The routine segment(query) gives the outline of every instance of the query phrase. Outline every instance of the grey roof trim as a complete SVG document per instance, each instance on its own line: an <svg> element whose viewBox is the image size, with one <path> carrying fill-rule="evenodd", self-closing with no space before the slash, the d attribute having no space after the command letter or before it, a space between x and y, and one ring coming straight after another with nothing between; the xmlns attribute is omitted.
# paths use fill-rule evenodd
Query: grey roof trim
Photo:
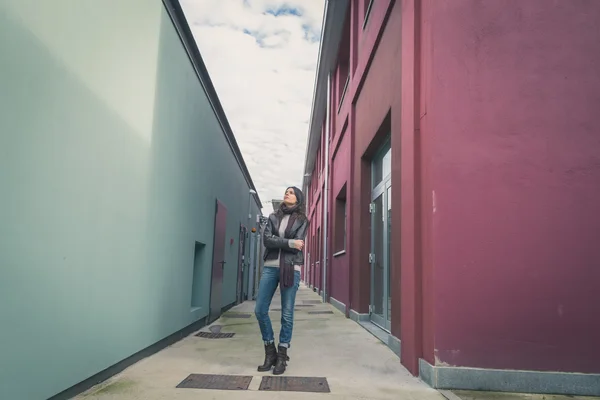
<svg viewBox="0 0 600 400"><path fill-rule="evenodd" d="M206 67L204 63L184 13L180 4L179 0L162 0L166 10L170 17L192 64L202 86L207 95L210 103L233 153L245 179L250 188L257 192L232 130L219 99ZM262 205L258 193L253 196L258 207L262 210Z"/></svg>
<svg viewBox="0 0 600 400"><path fill-rule="evenodd" d="M318 63L315 80L309 130L309 134L305 156L304 175L313 173L315 160L320 141L321 127L326 114L327 90L327 79L329 74L336 67L339 45L342 35L349 0L327 0L325 5L322 34L319 50ZM306 186L309 181L309 177L303 176L303 186Z"/></svg>
<svg viewBox="0 0 600 400"><path fill-rule="evenodd" d="M283 200L277 199L272 199L271 201L273 208L274 211L276 211L279 207Z"/></svg>

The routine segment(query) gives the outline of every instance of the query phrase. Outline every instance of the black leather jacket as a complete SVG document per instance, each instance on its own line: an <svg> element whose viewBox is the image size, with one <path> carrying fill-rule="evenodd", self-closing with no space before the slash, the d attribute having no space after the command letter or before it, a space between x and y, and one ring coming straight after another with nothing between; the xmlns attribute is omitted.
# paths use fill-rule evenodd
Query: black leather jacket
<svg viewBox="0 0 600 400"><path fill-rule="evenodd" d="M304 256L303 251L290 247L289 243L290 239L301 240L305 240L308 224L308 219L296 219L292 227L290 238L283 238L279 236L279 230L280 220L273 212L269 217L263 235L264 244L266 248L264 260L274 260L278 258L280 250L286 265L298 265L302 266L304 263Z"/></svg>

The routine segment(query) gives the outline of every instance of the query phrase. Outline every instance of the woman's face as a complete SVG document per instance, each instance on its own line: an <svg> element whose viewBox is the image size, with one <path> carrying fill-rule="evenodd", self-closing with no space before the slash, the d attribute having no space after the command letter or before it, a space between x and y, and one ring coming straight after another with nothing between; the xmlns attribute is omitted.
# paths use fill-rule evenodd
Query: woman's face
<svg viewBox="0 0 600 400"><path fill-rule="evenodd" d="M284 203L289 206L293 206L297 203L297 199L294 190L291 188L290 188L286 190L284 197Z"/></svg>

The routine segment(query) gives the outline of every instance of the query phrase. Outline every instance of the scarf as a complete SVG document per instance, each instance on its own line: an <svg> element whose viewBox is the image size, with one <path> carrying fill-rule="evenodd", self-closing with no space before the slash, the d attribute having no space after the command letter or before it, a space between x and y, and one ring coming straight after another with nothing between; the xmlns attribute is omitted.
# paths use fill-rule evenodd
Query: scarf
<svg viewBox="0 0 600 400"><path fill-rule="evenodd" d="M298 216L297 211L304 202L304 196L302 192L299 188L292 186L292 188L297 199L297 203L293 206L289 206L284 203L281 204L280 209L285 215L290 215L284 234L284 239L293 239L291 232ZM280 282L283 287L286 288L293 286L294 282L294 277L295 271L293 263L286 265L282 250L280 253L279 261L280 265Z"/></svg>
<svg viewBox="0 0 600 400"><path fill-rule="evenodd" d="M280 282L284 288L292 287L294 283L294 277L295 271L293 263L285 264L285 258L282 251L280 251L279 264L280 262ZM292 239L291 235L291 231L295 222L297 218L297 214L291 213L285 230L284 237L286 239Z"/></svg>

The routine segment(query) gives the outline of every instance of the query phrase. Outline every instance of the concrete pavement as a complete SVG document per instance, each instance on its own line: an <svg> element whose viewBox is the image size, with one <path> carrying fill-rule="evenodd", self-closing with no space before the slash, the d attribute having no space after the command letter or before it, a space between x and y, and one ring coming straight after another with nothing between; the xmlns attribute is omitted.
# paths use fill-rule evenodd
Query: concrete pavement
<svg viewBox="0 0 600 400"><path fill-rule="evenodd" d="M359 325L348 319L331 305L320 303L320 297L302 284L297 296L295 322L292 346L289 352L290 360L285 377L326 377L331 393L258 391L263 376L273 376L269 373L258 373L256 367L263 362L264 354L260 332L254 314L254 302L248 301L233 308L208 327L203 328L199 332L235 333L234 337L223 339L208 339L195 336L197 332L154 355L141 361L105 382L75 398L89 400L160 400L225 399L230 400L295 399L396 400L550 400L585 399L581 397L465 391L436 391L408 373L394 353L378 339ZM253 377L247 390L178 389L177 386L191 374L245 375ZM278 291L271 306L271 317L277 338L280 326L280 299ZM326 311L328 314L308 314L315 311Z"/></svg>
<svg viewBox="0 0 600 400"><path fill-rule="evenodd" d="M331 393L281 392L258 391L263 376L272 376L272 373L258 373L256 367L263 362L264 352L258 325L253 313L255 303L249 301L234 307L212 325L201 330L206 332L218 325L221 333L235 333L235 337L224 339L209 339L197 337L193 334L156 354L135 364L118 375L80 395L76 399L97 400L222 399L322 399L385 399L444 400L443 396L407 372L391 350L372 335L328 304L310 304L320 299L315 293L302 284L297 296L294 332L291 347L289 351L290 360L285 376L310 377L326 377ZM247 390L182 389L175 387L191 374L249 375L253 377ZM280 311L271 311L272 322L277 337L280 325ZM280 308L280 299L277 293L270 310ZM250 318L231 318L242 313L251 313ZM309 311L328 311L332 314L308 314Z"/></svg>

